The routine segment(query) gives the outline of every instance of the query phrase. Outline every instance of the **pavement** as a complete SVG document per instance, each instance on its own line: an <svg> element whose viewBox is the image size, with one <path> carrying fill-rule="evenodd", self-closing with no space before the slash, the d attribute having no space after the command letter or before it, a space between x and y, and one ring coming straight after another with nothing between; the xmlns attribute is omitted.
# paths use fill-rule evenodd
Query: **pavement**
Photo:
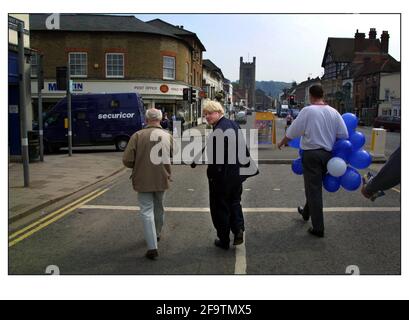
<svg viewBox="0 0 409 320"><path fill-rule="evenodd" d="M24 187L23 168L22 163L9 163L8 171L9 223L12 223L63 199L73 195L99 182L125 170L122 161L122 152L109 151L109 147L101 150L88 149L78 151L74 149L72 157L62 151L58 154L44 156L44 161L29 163L30 187ZM287 147L279 150L275 147L259 147L258 159L259 164L287 164L298 157L298 149ZM190 136L205 136L206 125L200 125L194 130L188 130Z"/></svg>

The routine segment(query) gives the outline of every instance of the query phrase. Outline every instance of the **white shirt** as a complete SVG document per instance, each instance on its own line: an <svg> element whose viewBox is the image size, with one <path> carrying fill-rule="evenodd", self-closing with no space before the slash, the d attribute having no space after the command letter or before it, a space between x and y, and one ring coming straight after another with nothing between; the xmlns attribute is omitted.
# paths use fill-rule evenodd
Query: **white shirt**
<svg viewBox="0 0 409 320"><path fill-rule="evenodd" d="M323 148L328 151L332 151L333 146L337 138L344 139L348 139L348 132L345 124L341 116L338 111L328 105L311 105L302 109L291 125L287 130L286 135L288 139L292 139L302 136L300 146L302 150L311 150Z"/></svg>

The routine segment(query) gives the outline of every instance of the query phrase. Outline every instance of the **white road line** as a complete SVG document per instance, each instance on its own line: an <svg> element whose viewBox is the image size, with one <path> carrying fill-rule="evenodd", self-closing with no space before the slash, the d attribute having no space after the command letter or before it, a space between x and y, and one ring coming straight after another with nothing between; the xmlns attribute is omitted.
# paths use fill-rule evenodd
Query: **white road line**
<svg viewBox="0 0 409 320"><path fill-rule="evenodd" d="M247 266L246 260L245 233L247 232L244 232L243 239L244 240L242 244L237 246L235 246L235 254L236 258L235 265L235 270L234 274L240 275L245 274L246 274L246 270Z"/></svg>
<svg viewBox="0 0 409 320"><path fill-rule="evenodd" d="M387 212L400 212L400 207L327 207L329 208L324 208L324 212ZM79 208L84 209L109 210L139 211L141 208L137 206L120 206L98 205L85 205ZM286 213L297 212L297 208L270 207L271 208L243 208L243 212L252 213L250 212L257 213L261 212ZM210 212L210 208L190 207L166 207L164 211L171 212Z"/></svg>
<svg viewBox="0 0 409 320"><path fill-rule="evenodd" d="M396 188L393 188L391 189L397 192L400 193L400 190Z"/></svg>

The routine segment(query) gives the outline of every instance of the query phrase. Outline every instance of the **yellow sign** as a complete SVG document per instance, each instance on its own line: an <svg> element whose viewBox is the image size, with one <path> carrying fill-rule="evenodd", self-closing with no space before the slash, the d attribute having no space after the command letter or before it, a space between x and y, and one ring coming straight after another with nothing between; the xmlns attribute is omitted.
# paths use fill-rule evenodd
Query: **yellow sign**
<svg viewBox="0 0 409 320"><path fill-rule="evenodd" d="M255 119L255 127L258 131L258 143L260 144L269 145L267 144L276 145L276 132L275 115L271 112L257 112Z"/></svg>

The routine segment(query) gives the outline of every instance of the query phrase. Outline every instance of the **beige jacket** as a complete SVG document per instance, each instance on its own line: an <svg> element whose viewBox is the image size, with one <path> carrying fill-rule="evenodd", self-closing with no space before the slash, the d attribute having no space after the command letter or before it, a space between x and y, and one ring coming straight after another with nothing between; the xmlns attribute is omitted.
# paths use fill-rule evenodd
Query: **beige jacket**
<svg viewBox="0 0 409 320"><path fill-rule="evenodd" d="M147 127L133 134L129 141L126 149L123 155L123 164L127 167L132 169L132 182L134 190L138 192L151 192L164 191L168 189L171 176L170 156L169 159L165 156L173 151L173 139L171 135L160 127L148 126ZM152 160L151 160L151 150L153 155L160 155ZM152 136L156 141L150 141ZM163 143L158 142L158 137ZM162 158L168 161L160 161Z"/></svg>

